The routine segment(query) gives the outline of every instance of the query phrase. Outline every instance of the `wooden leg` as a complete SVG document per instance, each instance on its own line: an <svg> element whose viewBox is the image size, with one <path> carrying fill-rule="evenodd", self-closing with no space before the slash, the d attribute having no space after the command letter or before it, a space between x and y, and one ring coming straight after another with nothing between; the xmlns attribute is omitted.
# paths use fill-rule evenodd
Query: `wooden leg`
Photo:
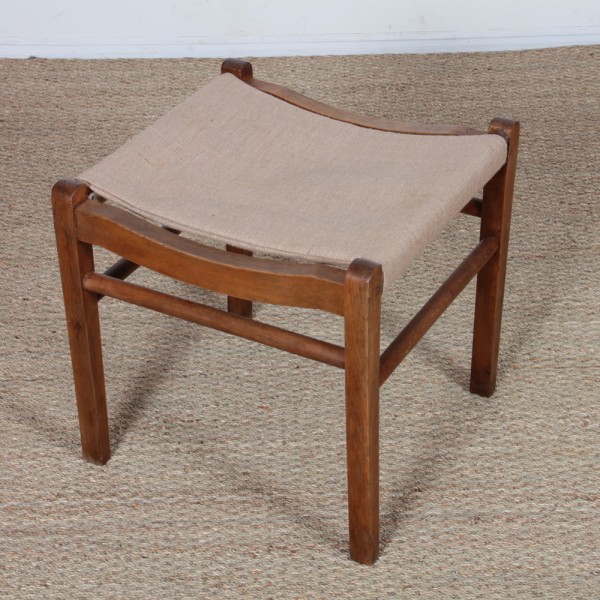
<svg viewBox="0 0 600 600"><path fill-rule="evenodd" d="M62 181L53 186L52 199L56 236L72 360L83 455L85 459L97 464L105 464L110 458L109 435L98 311L98 295L84 289L82 283L84 275L94 270L92 246L78 241L75 220L75 208L87 199L89 190L85 184Z"/></svg>
<svg viewBox="0 0 600 600"><path fill-rule="evenodd" d="M253 77L253 72L251 63L237 59L226 59L221 66L221 73L230 73L234 75L242 81L251 81ZM237 314L245 317L252 318L253 314L252 302L247 300L228 296L227 304L228 312ZM245 255L252 256L252 252L231 245L227 245L226 250L232 252Z"/></svg>
<svg viewBox="0 0 600 600"><path fill-rule="evenodd" d="M478 274L477 283L470 387L471 392L488 397L495 391L503 300L514 183L519 132L519 123L502 119L495 119L490 123L489 132L501 135L506 139L508 146L507 164L484 187L481 224L481 238L496 237L498 241L498 249L496 253Z"/></svg>
<svg viewBox="0 0 600 600"><path fill-rule="evenodd" d="M227 301L227 306L228 312L237 314L245 317L252 318L253 310L252 301L242 299L228 296ZM226 249L227 251L248 256L252 256L252 252L250 251L235 247L236 246L226 245Z"/></svg>
<svg viewBox="0 0 600 600"><path fill-rule="evenodd" d="M382 285L382 272L380 266L364 260L355 260L348 269L345 282L345 349L346 414L350 553L351 558L360 563L373 564L378 557L379 543L379 363L380 314Z"/></svg>

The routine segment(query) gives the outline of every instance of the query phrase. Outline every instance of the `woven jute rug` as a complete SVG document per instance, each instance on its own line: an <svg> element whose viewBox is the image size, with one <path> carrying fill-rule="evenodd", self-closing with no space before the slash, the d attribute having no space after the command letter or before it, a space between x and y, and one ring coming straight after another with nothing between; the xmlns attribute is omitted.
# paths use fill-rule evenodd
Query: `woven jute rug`
<svg viewBox="0 0 600 600"><path fill-rule="evenodd" d="M8 598L573 598L600 598L600 263L600 135L600 47L578 47L513 53L264 59L253 60L257 77L281 83L332 105L379 116L430 123L460 123L482 128L497 114L521 120L522 140L516 189L498 389L490 400L467 392L474 286L470 285L382 389L381 455L382 548L380 561L371 569L349 561L347 544L343 372L108 299L101 306L113 459L103 468L82 461L49 199L52 183L88 168L218 73L220 60L0 61L0 297L0 596ZM383 307L383 341L385 345L454 268L477 239L477 220L461 215L388 292ZM341 319L316 312L257 306L260 319L338 343L342 341ZM222 308L225 299L140 271L132 279ZM107 253L98 253L98 268L111 261Z"/></svg>

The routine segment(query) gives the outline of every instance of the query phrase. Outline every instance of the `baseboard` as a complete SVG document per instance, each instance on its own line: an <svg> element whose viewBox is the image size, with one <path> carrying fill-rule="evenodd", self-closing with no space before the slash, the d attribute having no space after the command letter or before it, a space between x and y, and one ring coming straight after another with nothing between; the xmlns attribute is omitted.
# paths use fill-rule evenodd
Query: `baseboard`
<svg viewBox="0 0 600 600"><path fill-rule="evenodd" d="M505 51L579 45L600 45L600 27L571 27L552 30L503 30L479 32L446 32L397 34L368 34L297 36L268 36L225 39L202 37L198 38L184 37L169 40L137 38L119 39L46 40L19 38L0 38L0 58L27 58L31 57L54 58L174 58L191 57L204 58L234 56L250 57L329 55L386 54L495 51Z"/></svg>

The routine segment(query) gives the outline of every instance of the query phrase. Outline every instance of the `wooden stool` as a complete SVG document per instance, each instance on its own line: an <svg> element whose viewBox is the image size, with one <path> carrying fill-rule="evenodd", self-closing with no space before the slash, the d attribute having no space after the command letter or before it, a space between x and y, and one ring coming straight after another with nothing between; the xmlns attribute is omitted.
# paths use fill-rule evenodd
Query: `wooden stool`
<svg viewBox="0 0 600 600"><path fill-rule="evenodd" d="M84 458L104 465L110 457L107 412L97 302L106 295L332 365L345 370L350 555L356 561L372 565L379 551L379 388L470 280L478 274L470 387L474 393L489 397L495 389L506 262L519 131L518 122L495 118L486 133L462 127L420 126L361 116L324 105L278 85L256 80L249 63L229 58L221 65L223 74L77 179L59 181L53 188L52 199ZM380 316L382 291L394 281L433 238L460 212L481 218L480 242L380 356ZM345 343L343 347L255 321L252 317L252 301L323 310L345 318ZM123 281L140 266L229 297L226 312ZM101 246L123 257L103 273L94 272L93 245ZM223 250L178 236L182 230L226 244ZM295 259L286 261L254 257L254 250ZM483 199L472 198L483 187Z"/></svg>

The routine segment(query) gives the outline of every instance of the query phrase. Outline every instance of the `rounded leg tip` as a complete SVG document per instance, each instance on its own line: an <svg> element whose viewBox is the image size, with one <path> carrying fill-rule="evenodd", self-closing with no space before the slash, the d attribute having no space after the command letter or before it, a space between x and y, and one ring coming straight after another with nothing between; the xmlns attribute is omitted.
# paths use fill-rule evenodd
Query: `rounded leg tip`
<svg viewBox="0 0 600 600"><path fill-rule="evenodd" d="M355 562L366 565L373 565L377 560L379 556L379 540L377 535L376 538L358 541L351 539L350 542L350 558Z"/></svg>
<svg viewBox="0 0 600 600"><path fill-rule="evenodd" d="M84 452L82 455L85 461L95 465L102 466L108 462L110 458L110 453L104 455L94 456L90 454Z"/></svg>
<svg viewBox="0 0 600 600"><path fill-rule="evenodd" d="M379 555L378 551L370 552L356 552L350 551L350 558L356 562L367 566L371 566L375 564L377 560Z"/></svg>
<svg viewBox="0 0 600 600"><path fill-rule="evenodd" d="M495 383L482 383L472 380L471 379L470 386L470 392L474 394L484 397L491 397L495 390Z"/></svg>

